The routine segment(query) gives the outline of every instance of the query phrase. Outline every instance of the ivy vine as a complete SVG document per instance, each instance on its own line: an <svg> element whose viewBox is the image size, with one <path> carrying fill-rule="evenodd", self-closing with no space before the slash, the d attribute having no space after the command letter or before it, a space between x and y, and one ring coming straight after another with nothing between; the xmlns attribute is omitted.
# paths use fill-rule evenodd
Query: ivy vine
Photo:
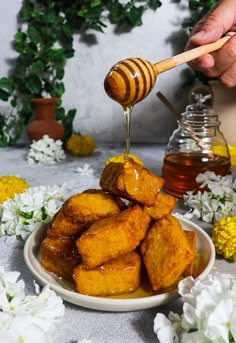
<svg viewBox="0 0 236 343"><path fill-rule="evenodd" d="M23 0L19 15L19 27L14 39L14 48L18 55L12 63L13 67L10 71L8 76L0 78L0 99L4 101L9 101L12 107L17 109L19 114L24 120L26 126L32 117L32 107L30 101L31 98L45 97L55 97L59 99L58 105L56 111L57 119L62 120L65 130L64 141L68 138L72 130L72 125L76 110L72 109L67 113L63 107L61 99L65 91L65 87L63 81L65 70L66 61L74 56L73 41L73 34L78 33L82 34L89 29L104 32L107 21L118 26L127 25L131 28L142 25L142 16L147 7L155 10L161 5L161 1L157 0L130 0L125 2L117 0L82 0L78 1L70 0Z"/></svg>

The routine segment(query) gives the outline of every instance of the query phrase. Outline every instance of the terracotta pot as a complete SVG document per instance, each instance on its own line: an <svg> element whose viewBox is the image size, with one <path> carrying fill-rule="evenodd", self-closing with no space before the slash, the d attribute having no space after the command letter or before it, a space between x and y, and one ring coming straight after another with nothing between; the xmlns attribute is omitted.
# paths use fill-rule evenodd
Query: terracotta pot
<svg viewBox="0 0 236 343"><path fill-rule="evenodd" d="M55 140L62 139L64 133L64 129L62 125L55 119L55 107L58 100L55 98L32 98L31 101L34 111L35 117L32 122L28 125L27 130L28 137L32 140L37 140L41 139L44 135L48 135L50 137Z"/></svg>

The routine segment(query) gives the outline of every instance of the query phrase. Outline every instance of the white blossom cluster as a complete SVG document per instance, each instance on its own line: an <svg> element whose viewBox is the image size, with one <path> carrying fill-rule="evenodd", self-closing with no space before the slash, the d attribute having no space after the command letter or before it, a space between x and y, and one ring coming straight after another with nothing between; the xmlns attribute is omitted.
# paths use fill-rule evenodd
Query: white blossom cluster
<svg viewBox="0 0 236 343"><path fill-rule="evenodd" d="M60 140L54 140L47 135L44 135L43 138L37 141L33 141L33 142L30 146L29 152L27 158L28 163L33 164L37 164L46 165L55 164L61 161L66 159L66 156L62 146L62 141Z"/></svg>
<svg viewBox="0 0 236 343"><path fill-rule="evenodd" d="M162 313L158 313L154 320L154 332L156 333L160 343L225 343L236 342L236 277L229 274L214 273L209 275L202 281L196 281L191 277L186 278L179 283L179 294L183 296L184 305L183 306L183 313L181 316L172 312L169 313L168 318Z"/></svg>
<svg viewBox="0 0 236 343"><path fill-rule="evenodd" d="M189 191L184 194L183 197L185 203L191 210L184 216L189 219L194 217L202 220L206 222L213 222L217 221L223 217L230 216L236 214L236 180L233 180L232 175L228 175L224 176L217 175L213 172L208 171L203 174L199 174L196 179L203 191Z"/></svg>
<svg viewBox="0 0 236 343"><path fill-rule="evenodd" d="M49 222L60 206L65 199L64 188L56 185L54 186L49 186L29 187L24 193L16 194L14 198L6 200L0 207L0 235L11 235L25 239L36 229L40 227L44 223Z"/></svg>
<svg viewBox="0 0 236 343"><path fill-rule="evenodd" d="M1 343L53 343L52 335L55 329L55 324L64 314L64 306L61 298L54 293L48 286L44 287L40 293L39 287L35 284L36 295L25 295L25 285L23 280L18 280L20 273L18 272L5 272L1 266L0 268L0 339Z"/></svg>

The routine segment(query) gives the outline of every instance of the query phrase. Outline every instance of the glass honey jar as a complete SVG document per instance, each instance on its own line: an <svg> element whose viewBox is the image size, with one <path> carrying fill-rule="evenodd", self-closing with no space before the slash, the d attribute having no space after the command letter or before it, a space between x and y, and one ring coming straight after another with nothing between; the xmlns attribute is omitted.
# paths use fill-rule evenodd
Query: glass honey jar
<svg viewBox="0 0 236 343"><path fill-rule="evenodd" d="M187 106L185 112L181 114L178 122L178 126L171 136L167 145L162 170L162 176L165 181L164 189L168 193L177 197L182 197L184 193L198 189L199 185L196 181L196 177L199 173L203 173L207 171L215 172L216 175L225 175L231 173L230 156L226 140L220 130L220 123L217 115L211 106L208 106L204 103L209 99L210 95L195 94L195 103Z"/></svg>

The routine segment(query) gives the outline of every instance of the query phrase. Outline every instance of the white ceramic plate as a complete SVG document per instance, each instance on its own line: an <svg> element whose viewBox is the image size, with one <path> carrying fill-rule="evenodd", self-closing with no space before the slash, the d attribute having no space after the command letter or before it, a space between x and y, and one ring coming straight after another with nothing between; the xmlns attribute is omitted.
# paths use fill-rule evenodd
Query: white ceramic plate
<svg viewBox="0 0 236 343"><path fill-rule="evenodd" d="M69 302L84 307L104 311L113 311L118 312L140 310L156 307L171 302L179 297L178 293L176 289L162 294L132 298L107 298L88 296L77 293L66 284L61 282L61 280L45 270L40 263L40 245L46 234L46 227L43 226L32 233L25 243L24 254L25 262L37 281L42 285L47 285L65 300ZM197 238L197 253L200 258L200 262L198 268L198 279L202 279L210 272L215 260L215 251L213 243L207 233L197 225L186 219L182 218L178 218L183 228L184 229L196 232Z"/></svg>

